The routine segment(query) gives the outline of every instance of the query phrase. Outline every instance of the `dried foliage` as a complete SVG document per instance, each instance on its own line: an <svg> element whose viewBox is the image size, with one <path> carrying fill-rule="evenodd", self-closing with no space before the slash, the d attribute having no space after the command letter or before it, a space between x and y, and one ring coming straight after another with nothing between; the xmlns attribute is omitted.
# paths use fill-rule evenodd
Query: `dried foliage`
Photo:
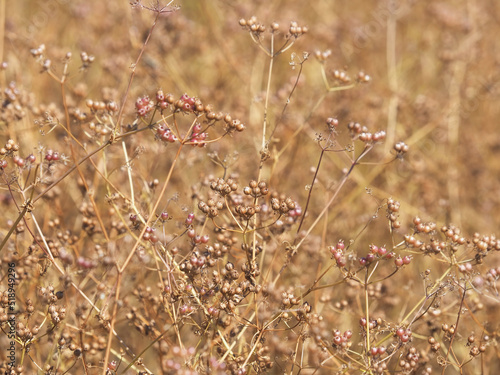
<svg viewBox="0 0 500 375"><path fill-rule="evenodd" d="M3 217L0 227L0 348L0 370L6 374L372 374L493 374L500 365L498 347L500 241L495 235L500 219L498 104L499 63L496 39L500 10L496 2L450 0L438 2L396 0L335 2L229 1L181 1L174 3L63 0L0 2L0 81L2 104L0 111L0 199Z"/></svg>

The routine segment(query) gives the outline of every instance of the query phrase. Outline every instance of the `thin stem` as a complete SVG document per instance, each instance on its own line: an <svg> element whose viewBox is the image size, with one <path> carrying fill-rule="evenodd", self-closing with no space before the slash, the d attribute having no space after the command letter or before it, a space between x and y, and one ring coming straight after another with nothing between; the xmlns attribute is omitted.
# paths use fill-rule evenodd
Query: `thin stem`
<svg viewBox="0 0 500 375"><path fill-rule="evenodd" d="M316 181L317 177L324 153L325 153L325 148L322 148L318 161L316 169L309 189L307 201L302 216L301 215L301 220L296 233L299 233L302 227L310 202L314 185Z"/></svg>
<svg viewBox="0 0 500 375"><path fill-rule="evenodd" d="M122 273L127 267L131 259L138 247L142 240L142 238L149 224L154 218L154 214L157 210L160 204L161 200L165 193L168 185L172 176L174 169L179 158L180 153L183 147L182 142L180 144L169 171L163 186L158 198L148 217L142 230L135 244L129 253L123 265L119 269L119 273Z"/></svg>
<svg viewBox="0 0 500 375"><path fill-rule="evenodd" d="M445 361L447 361L452 347L455 336L458 331L458 327L462 311L462 309L464 302L466 296L467 290L466 284L464 284L463 289L463 291L459 308L457 315L457 319L455 325L455 331L451 336L450 342L448 348L445 358ZM447 367L443 365L442 373L440 374L444 375L445 372Z"/></svg>
<svg viewBox="0 0 500 375"><path fill-rule="evenodd" d="M391 95L388 108L387 139L385 149L387 154L394 143L396 134L399 99L398 92L398 84L396 66L396 16L391 12L387 20L387 38L386 57L388 69L388 79L389 87L391 91Z"/></svg>
<svg viewBox="0 0 500 375"><path fill-rule="evenodd" d="M269 69L267 83L265 100L264 111L264 115L262 135L262 151L264 151L266 147L266 137L267 125L268 107L270 92L271 80L273 68L274 60L274 34L271 34L271 47L270 51L271 55L269 65Z"/></svg>
<svg viewBox="0 0 500 375"><path fill-rule="evenodd" d="M288 96L279 118L275 123L274 127L268 139L267 143L269 143L272 138L274 135L278 125L281 123L292 97L296 89L299 82L299 80L302 74L304 62L308 60L308 55L306 55L303 61L302 60L299 64L300 67L294 84L293 87Z"/></svg>
<svg viewBox="0 0 500 375"><path fill-rule="evenodd" d="M371 357L369 353L370 351L370 325L369 304L368 282L368 269L366 269L364 286L365 294L364 292L365 298L365 308L366 330L366 352L365 350L367 360L368 362L368 366L370 369L371 365Z"/></svg>
<svg viewBox="0 0 500 375"><path fill-rule="evenodd" d="M125 142L123 140L122 142L122 146L126 164L127 168L127 173L129 181L130 191L131 206L135 208L135 197L133 184L131 171L132 169L130 164L131 162L129 159Z"/></svg>
<svg viewBox="0 0 500 375"><path fill-rule="evenodd" d="M161 12L159 9L155 13L155 18L141 49L137 58L135 62L132 66L132 71L130 75L128 85L124 94L121 105L119 110L115 127L114 131L112 133L109 141L112 143L115 141L124 111L125 106L127 100L130 93L131 86L135 76L136 69L138 65L141 60L144 53L147 45L151 37Z"/></svg>
<svg viewBox="0 0 500 375"><path fill-rule="evenodd" d="M449 142L447 175L447 186L450 203L450 221L460 227L461 225L460 192L459 175L457 163L450 160L458 160L459 146L459 140L461 116L460 109L462 105L461 101L462 87L466 72L466 62L458 60L454 62L452 68L453 70L450 85L450 108L448 118L448 138Z"/></svg>
<svg viewBox="0 0 500 375"><path fill-rule="evenodd" d="M19 222L23 219L25 215L28 211L29 210L32 203L29 199L28 201L26 201L22 210L15 221L11 226L10 230L9 231L4 238L0 245L0 251L3 249L11 235L13 234L16 229Z"/></svg>

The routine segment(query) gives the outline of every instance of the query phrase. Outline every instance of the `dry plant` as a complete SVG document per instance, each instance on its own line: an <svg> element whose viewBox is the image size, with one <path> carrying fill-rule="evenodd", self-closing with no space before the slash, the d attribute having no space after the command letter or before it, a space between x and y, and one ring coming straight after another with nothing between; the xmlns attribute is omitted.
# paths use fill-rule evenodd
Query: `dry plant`
<svg viewBox="0 0 500 375"><path fill-rule="evenodd" d="M334 15L353 12L348 5L289 5L279 1L155 3L71 2L52 0L34 6L29 23L7 16L19 6L0 1L2 101L1 105L0 194L4 216L0 232L0 368L4 374L372 374L495 374L498 366L497 332L500 240L492 232L498 224L499 191L495 165L481 153L480 130L464 140L464 122L482 114L480 121L491 121L494 111L487 106L496 94L496 76L470 83L475 71L472 57L484 54L482 64L492 64L480 19L488 13L492 22L500 11L474 1L454 9L451 1L425 5L412 1L382 1L362 18L341 20ZM425 50L418 58L399 61L402 54L422 48L434 37L443 40L438 55ZM495 135L484 144L493 153L499 153L500 138ZM461 173L484 191L468 193ZM446 93L432 96L437 92L439 73L446 77ZM398 36L405 35L407 45L399 46ZM423 77L404 80L416 71ZM425 83L434 91L425 95Z"/></svg>

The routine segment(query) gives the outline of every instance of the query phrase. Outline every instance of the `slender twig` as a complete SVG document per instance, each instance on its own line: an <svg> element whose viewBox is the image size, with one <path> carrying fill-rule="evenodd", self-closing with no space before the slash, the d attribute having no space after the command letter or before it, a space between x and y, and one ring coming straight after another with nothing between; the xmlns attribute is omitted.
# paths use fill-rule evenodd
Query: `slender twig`
<svg viewBox="0 0 500 375"><path fill-rule="evenodd" d="M457 318L455 324L455 328L454 332L451 336L447 351L445 358L445 360L447 363L450 352L451 352L454 339L457 333L461 315L462 313L462 309L465 299L467 291L467 287L466 283L465 283L462 288L463 288L463 292L461 297L460 304L457 314ZM444 375L446 370L447 366L443 366L443 368L441 374Z"/></svg>
<svg viewBox="0 0 500 375"><path fill-rule="evenodd" d="M323 158L323 156L326 150L325 148L322 148L318 161L312 181L309 190L307 199L306 204L301 217L300 223L297 229L296 233L299 233L301 229L309 207L310 200L311 198L314 185L317 179L317 174L318 176L320 166Z"/></svg>

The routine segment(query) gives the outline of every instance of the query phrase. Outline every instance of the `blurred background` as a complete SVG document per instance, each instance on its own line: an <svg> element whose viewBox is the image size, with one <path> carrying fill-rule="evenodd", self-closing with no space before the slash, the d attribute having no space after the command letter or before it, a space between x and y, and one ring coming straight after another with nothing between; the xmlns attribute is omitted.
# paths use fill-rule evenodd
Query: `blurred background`
<svg viewBox="0 0 500 375"><path fill-rule="evenodd" d="M353 121L368 127L371 132L386 131L386 143L378 144L355 169L282 278L284 287L307 290L332 257L326 248L342 239L361 255L367 253L369 243L396 245L414 230L412 220L416 215L426 222L458 227L468 239L476 232L493 239L500 223L500 95L500 2L492 0L465 0L425 1L407 0L353 1L180 0L178 11L161 13L135 75L127 102L122 102L133 66L154 21L152 12L131 7L128 1L64 0L28 1L2 2L4 24L0 60L8 64L0 73L1 88L14 81L22 96L22 107L15 111L2 109L1 140L14 139L26 155L42 148L56 149L65 143L66 132L59 127L52 127L46 116L65 122L60 84L45 73L30 51L43 44L55 76L63 75L63 59L69 51L73 56L66 84L68 109L86 111L85 100L114 100L124 107L123 126L131 125L136 118L134 103L139 96L154 96L159 88L178 97L186 92L246 123L246 131L203 148L183 153L164 202L175 217L197 209L195 195L207 193L207 181L226 172L238 178L241 186L258 177L269 58L260 48L270 48L270 33L263 33L260 47L237 22L254 16L267 28L274 21L281 25L275 39L275 48L287 42L286 33L292 20L309 30L273 61L267 117L269 129L275 129L269 144L270 158L263 165L262 176L271 188L293 198L304 209L321 150L316 141L318 134L327 135L326 119L333 116L340 121L334 149L342 149L351 143L346 125ZM373 314L397 323L423 297L423 272L429 268L435 279L447 272L448 262L417 255L411 269L373 292ZM147 213L152 180L163 181L177 150L154 141L154 135L142 133L129 139L128 148L134 158L134 177L139 205ZM46 232L51 233L50 221L59 216L65 227L80 236L81 254L104 240L98 235L88 239L82 232L81 205L86 198L78 177L65 179L55 190L55 203L39 201L38 209ZM342 290L333 288L310 294L316 309L328 317L328 328L348 329L358 324L362 303L361 291L352 285ZM350 153L326 152L322 161L303 228L308 229L332 197L352 161ZM468 321L462 340L473 330L479 335L486 324L492 337L496 337L499 292L490 290L473 301L483 305ZM120 151L110 151L98 166L107 165L110 181L125 189L128 181ZM288 237L273 237L266 266L276 275L284 263L283 244L295 240L294 228ZM81 170L91 176L88 182L103 208L109 192L91 164L85 164ZM401 203L399 230L390 231L384 204L391 197ZM19 215L8 190L2 186L2 200L10 221ZM457 295L449 292L450 304L443 298L444 313L450 322L456 319ZM404 141L411 149L401 160L394 155L393 144ZM77 121L71 124L74 135L96 147ZM496 343L489 353L492 375L499 364ZM370 76L370 81L344 90L362 72ZM90 67L81 69L81 51L96 58ZM458 262L472 259L475 255L469 247L457 256ZM141 283L155 286L156 278L137 273ZM122 334L129 343L136 339L121 321ZM498 255L490 254L487 267L498 267ZM335 71L349 75L350 83L338 82ZM420 329L438 330L442 320L437 320ZM464 342L456 357L469 358ZM286 355L280 352L277 361L286 367ZM425 347L428 333L422 333L418 342ZM213 161L225 159L226 171ZM316 57L317 53L329 56L321 63ZM323 282L335 282L336 276L326 276ZM106 294L115 279L107 279ZM349 307L334 304L347 300ZM125 288L135 288L133 279ZM363 149L353 145L356 155ZM448 375L457 369L449 366Z"/></svg>
<svg viewBox="0 0 500 375"><path fill-rule="evenodd" d="M364 188L370 186L378 198L391 196L401 201L407 213L442 223L453 223L468 232L494 232L498 226L500 188L497 158L500 148L498 130L498 44L495 37L498 30L499 5L494 1L443 1L431 3L407 0L385 1L316 1L312 3L281 1L196 1L180 2L180 11L163 15L159 20L132 89L135 95L151 94L161 87L164 91L195 95L223 110L232 111L257 128L262 121L262 94L265 89L268 60L237 23L239 19L254 16L265 26L276 20L285 30L292 19L309 28L309 33L298 40L292 48L276 59L272 79L271 122L279 115L297 75L290 64L292 52L301 57L305 51L310 55L286 113L286 120L277 130L277 147L306 120L325 89L315 51L332 51L325 65L329 77L335 69L344 70L354 79L360 70L371 76L371 83L349 90L330 93L312 115L293 145L296 159L277 168L275 176L287 187L302 186L311 178L310 167L315 166L318 152L310 140L315 133L323 132L325 117L337 117L342 125L354 120L374 130L386 130L389 142L404 141L412 147L404 162L393 163L384 168L359 168L352 180L354 190L348 199L363 200ZM110 88L118 98L128 83L128 74L151 24L151 14L145 11L133 10L126 1L76 1L51 0L8 3L6 11L3 59L10 64L3 79L13 80L35 94L32 102L36 105L60 101L60 91L57 85L41 77L29 51L44 42L56 68L67 51L72 51L76 59L82 50L97 57L91 70L82 74L72 73L68 84L75 89L85 85L86 96L100 96L104 88ZM324 180L331 179L343 164L329 159ZM254 154L252 142L242 141L241 152ZM22 126L29 129L33 122L27 117ZM388 151L392 145L388 144L383 151Z"/></svg>

